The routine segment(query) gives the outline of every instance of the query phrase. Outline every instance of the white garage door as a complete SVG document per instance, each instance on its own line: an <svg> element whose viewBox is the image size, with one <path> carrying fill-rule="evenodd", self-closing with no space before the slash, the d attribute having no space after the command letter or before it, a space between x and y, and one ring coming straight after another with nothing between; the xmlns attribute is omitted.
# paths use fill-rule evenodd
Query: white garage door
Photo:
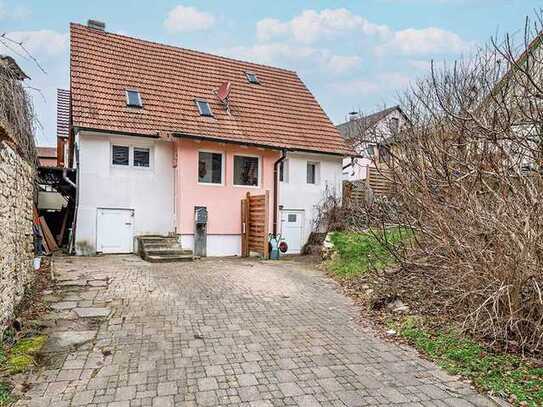
<svg viewBox="0 0 543 407"><path fill-rule="evenodd" d="M97 213L97 251L104 253L133 253L134 224L134 211L131 209L112 209L98 208Z"/></svg>
<svg viewBox="0 0 543 407"><path fill-rule="evenodd" d="M287 253L300 253L302 247L303 225L304 210L281 210L281 226L282 236L286 241L288 245L288 249Z"/></svg>

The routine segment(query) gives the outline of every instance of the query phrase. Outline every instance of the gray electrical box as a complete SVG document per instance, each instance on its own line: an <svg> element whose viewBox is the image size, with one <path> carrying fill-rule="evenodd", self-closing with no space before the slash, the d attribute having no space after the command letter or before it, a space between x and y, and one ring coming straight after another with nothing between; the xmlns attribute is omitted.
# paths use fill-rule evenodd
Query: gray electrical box
<svg viewBox="0 0 543 407"><path fill-rule="evenodd" d="M198 206L194 208L194 256L201 257L205 257L207 253L207 231L208 213L206 207L198 207Z"/></svg>

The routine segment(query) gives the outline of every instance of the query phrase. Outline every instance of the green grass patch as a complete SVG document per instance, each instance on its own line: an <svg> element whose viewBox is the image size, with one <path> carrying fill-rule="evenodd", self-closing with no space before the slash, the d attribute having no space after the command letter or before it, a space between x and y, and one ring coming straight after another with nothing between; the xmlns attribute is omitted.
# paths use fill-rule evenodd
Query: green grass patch
<svg viewBox="0 0 543 407"><path fill-rule="evenodd" d="M3 361L0 365L11 374L17 374L25 371L35 364L35 356L43 346L47 340L47 336L44 335L40 336L36 336L19 340L8 352L7 356L3 356ZM1 356L0 360L2 360Z"/></svg>
<svg viewBox="0 0 543 407"><path fill-rule="evenodd" d="M0 407L8 406L13 400L11 396L11 389L9 385L5 383L1 382L0 383Z"/></svg>
<svg viewBox="0 0 543 407"><path fill-rule="evenodd" d="M524 402L533 407L543 405L543 368L535 367L516 355L493 353L479 344L454 332L446 332L431 333L427 331L414 319L407 319L399 329L399 334L432 359L440 366L452 374L464 376L472 380L477 387L509 400L512 394L517 403Z"/></svg>
<svg viewBox="0 0 543 407"><path fill-rule="evenodd" d="M412 236L411 230L400 228L392 228L386 230L386 234L381 231L375 231L364 233L340 232L334 232L331 236L331 240L334 245L335 255L329 264L329 269L339 276L346 277L351 277L366 273L371 269L383 269L388 266L394 264L395 260L391 254L389 248L396 246Z"/></svg>

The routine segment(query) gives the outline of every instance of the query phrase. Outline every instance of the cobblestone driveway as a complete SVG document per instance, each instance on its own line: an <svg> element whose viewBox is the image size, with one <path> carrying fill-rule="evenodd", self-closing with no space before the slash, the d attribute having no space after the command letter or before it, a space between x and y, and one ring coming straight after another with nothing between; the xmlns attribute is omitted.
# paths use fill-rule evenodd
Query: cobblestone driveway
<svg viewBox="0 0 543 407"><path fill-rule="evenodd" d="M86 406L133 407L144 406L208 406L223 405L279 406L288 405L313 406L354 406L377 405L422 406L494 406L494 402L477 394L467 385L447 375L409 349L383 341L368 329L356 324L357 311L349 299L339 293L334 284L321 273L297 261L261 262L254 260L218 259L178 264L148 264L133 256L106 256L93 258L59 258L55 260L55 269L61 289L48 297L56 311L48 315L50 339L46 349L48 366L30 377L31 388L17 405Z"/></svg>

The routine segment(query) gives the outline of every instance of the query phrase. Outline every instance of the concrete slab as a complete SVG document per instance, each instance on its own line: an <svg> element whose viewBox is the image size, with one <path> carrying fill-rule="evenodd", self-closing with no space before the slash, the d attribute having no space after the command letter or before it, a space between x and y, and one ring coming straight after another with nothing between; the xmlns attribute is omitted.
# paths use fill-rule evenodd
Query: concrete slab
<svg viewBox="0 0 543 407"><path fill-rule="evenodd" d="M111 308L95 307L77 307L79 308L74 308L73 311L75 311L79 317L84 318L88 318L105 317L109 316L111 312Z"/></svg>
<svg viewBox="0 0 543 407"><path fill-rule="evenodd" d="M93 340L96 337L97 331L67 331L63 332L55 332L49 335L47 342L43 349L43 352L57 352L75 346L79 346Z"/></svg>
<svg viewBox="0 0 543 407"><path fill-rule="evenodd" d="M59 311L62 310L67 310L75 308L77 306L77 302L69 301L66 301L62 302L57 302L53 303L50 305L52 309Z"/></svg>

